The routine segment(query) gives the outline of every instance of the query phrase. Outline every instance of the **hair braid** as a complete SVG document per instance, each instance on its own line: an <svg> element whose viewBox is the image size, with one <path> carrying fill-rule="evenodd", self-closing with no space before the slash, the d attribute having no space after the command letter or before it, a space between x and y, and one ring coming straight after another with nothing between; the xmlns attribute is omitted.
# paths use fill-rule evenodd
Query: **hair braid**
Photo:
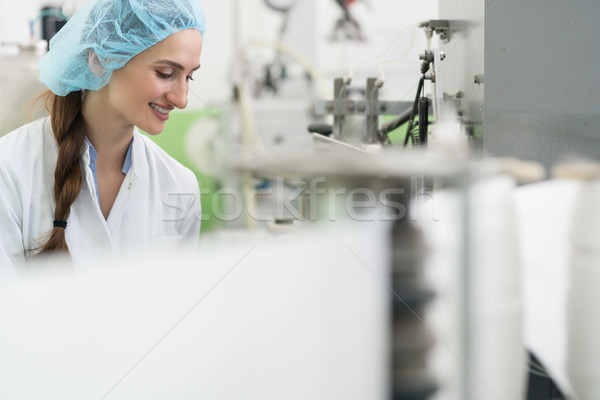
<svg viewBox="0 0 600 400"><path fill-rule="evenodd" d="M81 91L76 91L64 96L57 96L51 93L49 98L52 129L58 146L58 157L55 170L54 195L56 206L54 214L54 220L65 221L69 218L71 206L77 198L81 189L83 175L80 163L85 138L83 119L81 113ZM43 247L40 253L45 253L58 251L69 252L65 237L65 228L55 226L48 241Z"/></svg>

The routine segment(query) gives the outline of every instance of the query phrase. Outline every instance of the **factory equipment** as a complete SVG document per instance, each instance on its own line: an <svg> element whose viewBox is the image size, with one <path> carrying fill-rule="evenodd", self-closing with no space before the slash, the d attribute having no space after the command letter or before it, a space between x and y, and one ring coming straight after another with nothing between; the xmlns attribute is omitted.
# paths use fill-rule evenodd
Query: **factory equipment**
<svg viewBox="0 0 600 400"><path fill-rule="evenodd" d="M426 146L428 141L430 118L430 108L431 100L425 96L424 81L428 80L432 82L433 90L433 119L440 121L444 116L444 104L443 79L441 71L441 63L445 58L445 54L435 48L427 51L420 55L421 63L420 71L422 75L418 83L414 103L399 101L385 101L379 100L379 90L385 84L382 79L368 77L364 91L364 100L352 100L348 95L350 84L352 80L351 76L344 78L335 78L334 83L334 99L330 101L317 101L315 105L315 115L322 117L328 115L333 115L333 126L325 124L311 124L308 131L327 136L331 135L333 139L355 145L361 143L366 145L379 143L385 145L392 144L387 134L408 122L403 145L406 146L410 140L413 147ZM353 135L346 127L346 119L351 116L366 116L366 132ZM380 119L381 115L399 115L396 119L385 124L380 127Z"/></svg>
<svg viewBox="0 0 600 400"><path fill-rule="evenodd" d="M65 25L68 20L68 17L64 15L61 9L57 7L47 6L49 7L43 7L40 13L36 19L31 22L31 25L33 25L37 19L41 19L42 25L41 35L41 39L49 42L56 33Z"/></svg>
<svg viewBox="0 0 600 400"><path fill-rule="evenodd" d="M371 78L367 79L365 94L365 99L356 101L347 98L348 88L351 82L351 78L336 78L334 82L334 94L335 96L333 101L317 101L315 105L315 114L318 116L324 116L330 114L334 116L333 126L331 129L333 139L341 141L348 141L347 137L348 133L345 130L346 117L357 115L366 117L366 133L360 136L358 141L350 144L356 145L360 142L370 144L382 142L387 144L388 140L379 131L379 115L395 115L400 114L410 106L410 103L399 101L382 101L378 99L379 89L384 83L376 78ZM328 133L329 128L319 125L311 125L309 131L320 133Z"/></svg>
<svg viewBox="0 0 600 400"><path fill-rule="evenodd" d="M428 359L435 342L435 336L423 322L426 317L426 308L434 299L435 293L424 277L424 261L428 254L428 247L420 229L405 219L400 219L394 223L391 236L392 246L392 275L391 279L393 291L392 302L392 320L391 324L392 338L392 399L396 400L411 399L427 399L438 390L438 384L428 367Z"/></svg>
<svg viewBox="0 0 600 400"><path fill-rule="evenodd" d="M29 37L27 41L4 42L0 41L0 91L3 95L3 106L0 110L0 136L1 136L32 120L47 115L41 107L35 107L34 101L39 94L46 90L46 86L38 80L38 72L37 62L48 49L48 42L68 20L68 16L64 14L61 8L49 6L42 8L36 16L29 21L28 25ZM38 22L41 26L39 38L35 39L34 28Z"/></svg>
<svg viewBox="0 0 600 400"><path fill-rule="evenodd" d="M339 157L334 148L340 147L342 151L349 151L348 146L336 141L324 141L321 145L330 146L313 157L300 160L274 161L260 160L238 164L237 168L245 173L250 172L255 176L281 180L299 188L286 204L295 207L297 222L321 223L328 221L340 223L349 219L364 224L364 229L369 229L371 221L384 221L389 225L388 238L391 250L389 274L381 279L382 286L387 288L390 307L389 316L390 354L388 364L389 399L408 400L429 399L440 388L436 378L429 366L430 351L437 344L437 336L426 322L428 308L436 297L435 290L428 283L425 270L430 247L418 224L413 219L418 199L432 194L417 192L422 188L417 183L422 176L444 179L445 185L462 190L467 181L466 163L435 159L425 160L416 153L398 152L371 154L358 149L349 157ZM466 335L467 319L460 307L452 311L460 323L460 335ZM466 256L459 252L459 259L450 264L460 266L460 275L468 273ZM466 219L456 226L455 238L465 238L467 228L466 214L462 214ZM466 207L458 207L457 214L465 213ZM457 350L464 357L467 351ZM460 280L460 285L466 284L466 280ZM286 230L292 227L288 221Z"/></svg>
<svg viewBox="0 0 600 400"><path fill-rule="evenodd" d="M337 5L341 8L343 14L336 22L333 30L329 38L334 41L343 40L362 41L366 40L359 23L353 16L349 9L350 5L357 0L334 0Z"/></svg>

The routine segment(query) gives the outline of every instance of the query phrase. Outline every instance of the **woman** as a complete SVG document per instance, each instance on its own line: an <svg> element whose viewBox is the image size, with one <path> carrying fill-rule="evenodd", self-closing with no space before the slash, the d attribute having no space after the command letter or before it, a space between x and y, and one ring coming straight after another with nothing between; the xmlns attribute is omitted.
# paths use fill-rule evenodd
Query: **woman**
<svg viewBox="0 0 600 400"><path fill-rule="evenodd" d="M172 109L186 107L189 81L198 68L205 28L203 9L194 0L95 0L80 10L50 42L50 51L39 61L40 79L50 90L48 101L50 116L24 126L0 139L0 264L20 265L40 254L70 254L74 263L134 251L156 251L197 240L200 228L200 209L198 183L193 173L178 163L138 131L137 127L151 135L160 134Z"/></svg>

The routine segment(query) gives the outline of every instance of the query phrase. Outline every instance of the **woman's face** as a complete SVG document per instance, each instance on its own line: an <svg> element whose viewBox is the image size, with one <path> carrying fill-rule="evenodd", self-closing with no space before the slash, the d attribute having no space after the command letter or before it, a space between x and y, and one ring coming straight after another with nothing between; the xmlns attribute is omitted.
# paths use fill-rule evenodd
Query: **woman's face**
<svg viewBox="0 0 600 400"><path fill-rule="evenodd" d="M107 86L108 100L114 109L118 119L126 125L134 125L153 136L163 131L165 123L169 116L169 112L175 108L183 109L187 106L189 82L192 78L192 73L198 69L202 44L201 33L194 29L186 29L170 35L165 39L135 56L122 68L113 72L110 82Z"/></svg>

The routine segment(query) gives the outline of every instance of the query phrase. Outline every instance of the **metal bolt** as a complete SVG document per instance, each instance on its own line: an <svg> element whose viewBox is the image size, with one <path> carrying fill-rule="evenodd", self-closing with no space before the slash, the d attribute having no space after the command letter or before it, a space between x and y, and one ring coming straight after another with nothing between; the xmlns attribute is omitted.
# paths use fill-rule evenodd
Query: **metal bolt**
<svg viewBox="0 0 600 400"><path fill-rule="evenodd" d="M474 83L479 85L483 83L483 75L479 74L480 75L475 75L474 78Z"/></svg>
<svg viewBox="0 0 600 400"><path fill-rule="evenodd" d="M380 106L380 110L381 112L385 112L387 109L386 105L385 104L381 104Z"/></svg>
<svg viewBox="0 0 600 400"><path fill-rule="evenodd" d="M348 110L350 111L354 111L355 107L355 106L354 102L350 102L348 105Z"/></svg>
<svg viewBox="0 0 600 400"><path fill-rule="evenodd" d="M444 60L446 57L445 53L440 51L440 60Z"/></svg>
<svg viewBox="0 0 600 400"><path fill-rule="evenodd" d="M327 111L331 112L335 109L334 108L333 104L329 103L326 107Z"/></svg>
<svg viewBox="0 0 600 400"><path fill-rule="evenodd" d="M365 105L363 104L359 104L358 109L360 112L364 112L366 109Z"/></svg>

